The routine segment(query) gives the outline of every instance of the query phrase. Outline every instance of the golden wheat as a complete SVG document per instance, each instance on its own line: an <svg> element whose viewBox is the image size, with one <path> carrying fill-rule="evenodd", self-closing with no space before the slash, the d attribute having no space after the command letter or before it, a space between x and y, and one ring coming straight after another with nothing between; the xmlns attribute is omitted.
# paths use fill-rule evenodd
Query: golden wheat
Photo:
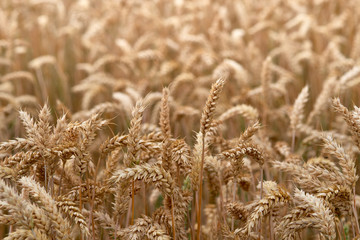
<svg viewBox="0 0 360 240"><path fill-rule="evenodd" d="M292 1L270 0L266 1L196 0L158 1L144 0L73 0L1 0L0 5L0 239L77 239L81 240L112 239L216 240L229 239L359 239L360 235L358 214L360 206L360 187L357 174L360 149L360 29L358 25L360 12L359 0L296 0Z"/></svg>

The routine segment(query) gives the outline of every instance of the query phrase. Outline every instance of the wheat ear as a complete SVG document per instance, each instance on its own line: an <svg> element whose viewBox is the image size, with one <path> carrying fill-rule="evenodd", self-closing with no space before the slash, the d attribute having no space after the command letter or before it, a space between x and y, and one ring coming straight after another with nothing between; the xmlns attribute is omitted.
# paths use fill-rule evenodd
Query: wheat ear
<svg viewBox="0 0 360 240"><path fill-rule="evenodd" d="M200 131L202 139L201 161L200 170L199 184L198 201L198 207L197 222L198 226L197 239L200 240L201 230L201 212L202 198L203 178L203 169L205 157L205 138L206 134L210 127L215 111L216 104L223 87L225 83L225 79L220 78L213 84L204 109L201 117L200 126Z"/></svg>

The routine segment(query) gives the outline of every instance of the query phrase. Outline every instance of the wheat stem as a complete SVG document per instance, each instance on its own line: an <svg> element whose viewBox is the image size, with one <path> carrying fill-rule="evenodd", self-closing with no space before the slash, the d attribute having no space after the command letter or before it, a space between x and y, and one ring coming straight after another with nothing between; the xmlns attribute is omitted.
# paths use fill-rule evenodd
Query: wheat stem
<svg viewBox="0 0 360 240"><path fill-rule="evenodd" d="M173 195L171 195L171 208L172 222L173 238L175 240L176 240L176 231L175 226L175 222L174 218L175 220L174 213L174 204Z"/></svg>
<svg viewBox="0 0 360 240"><path fill-rule="evenodd" d="M135 186L134 181L132 181L132 185L131 198L131 220L130 225L133 225L134 221L134 214L135 208L134 204L135 196Z"/></svg>
<svg viewBox="0 0 360 240"><path fill-rule="evenodd" d="M352 207L354 215L356 225L355 232L356 230L356 235L359 236L360 234L359 224L357 211L356 208L356 198L355 185L353 188L353 194L354 198Z"/></svg>
<svg viewBox="0 0 360 240"><path fill-rule="evenodd" d="M205 134L202 134L202 145L201 160L201 164L199 181L199 185L198 200L198 212L197 221L198 229L197 236L197 240L200 240L201 232L201 215L202 199L203 181L203 169L205 157Z"/></svg>

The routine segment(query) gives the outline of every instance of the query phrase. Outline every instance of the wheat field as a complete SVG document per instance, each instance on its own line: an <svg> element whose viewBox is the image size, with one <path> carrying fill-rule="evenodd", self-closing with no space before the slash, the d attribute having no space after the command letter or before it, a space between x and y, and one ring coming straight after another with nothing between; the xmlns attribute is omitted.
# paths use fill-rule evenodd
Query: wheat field
<svg viewBox="0 0 360 240"><path fill-rule="evenodd" d="M360 239L359 215L360 201L360 186L358 179L360 150L360 0L105 0L0 0L0 239L69 240L114 240L118 239L149 240L311 239Z"/></svg>

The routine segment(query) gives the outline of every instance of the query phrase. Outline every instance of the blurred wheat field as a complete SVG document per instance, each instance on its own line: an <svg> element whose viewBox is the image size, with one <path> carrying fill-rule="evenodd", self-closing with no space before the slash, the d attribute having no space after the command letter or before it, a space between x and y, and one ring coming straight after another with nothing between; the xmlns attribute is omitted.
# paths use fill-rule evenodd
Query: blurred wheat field
<svg viewBox="0 0 360 240"><path fill-rule="evenodd" d="M0 239L88 240L145 239L170 240L289 239L360 239L359 217L360 191L357 172L360 151L360 0L173 0L0 0Z"/></svg>

